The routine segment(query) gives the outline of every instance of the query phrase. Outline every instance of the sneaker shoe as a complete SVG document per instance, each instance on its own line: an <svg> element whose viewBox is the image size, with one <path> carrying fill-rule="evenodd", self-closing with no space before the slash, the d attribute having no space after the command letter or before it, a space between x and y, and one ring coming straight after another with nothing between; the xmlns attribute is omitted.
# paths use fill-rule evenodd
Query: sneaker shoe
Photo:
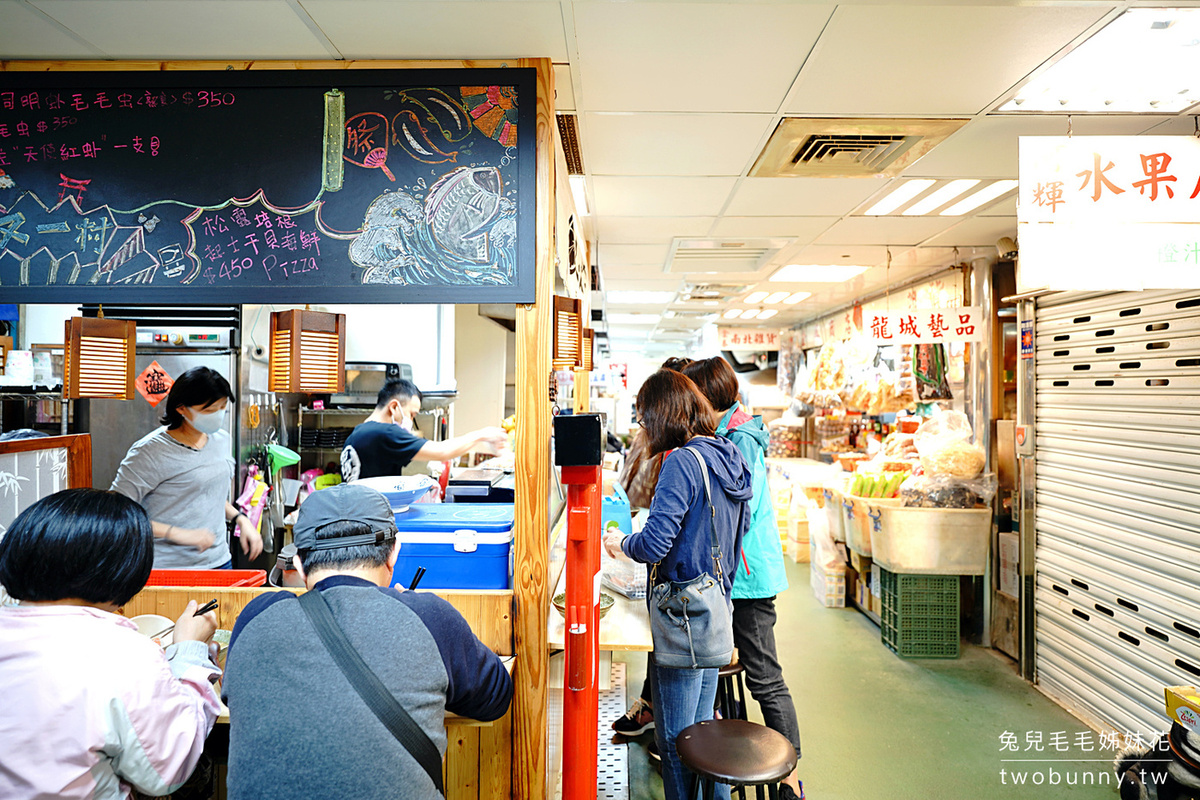
<svg viewBox="0 0 1200 800"><path fill-rule="evenodd" d="M661 762L661 755L656 741L651 741L648 745L647 752L651 759L657 762Z"/></svg>
<svg viewBox="0 0 1200 800"><path fill-rule="evenodd" d="M655 727L652 708L649 704L639 697L624 715L616 720L611 726L613 730L624 736L632 737L637 736Z"/></svg>

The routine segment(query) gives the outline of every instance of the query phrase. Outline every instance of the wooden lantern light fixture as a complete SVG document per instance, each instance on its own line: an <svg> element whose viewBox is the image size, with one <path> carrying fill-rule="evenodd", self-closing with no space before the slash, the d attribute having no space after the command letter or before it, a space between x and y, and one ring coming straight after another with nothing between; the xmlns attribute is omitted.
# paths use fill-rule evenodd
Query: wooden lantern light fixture
<svg viewBox="0 0 1200 800"><path fill-rule="evenodd" d="M579 366L582 335L580 307L580 300L555 295L554 300L554 309L553 320L554 330L551 366L556 371L569 371Z"/></svg>
<svg viewBox="0 0 1200 800"><path fill-rule="evenodd" d="M74 317L65 322L63 396L70 399L87 398L131 399L134 395L134 376L136 333L136 322L114 319Z"/></svg>
<svg viewBox="0 0 1200 800"><path fill-rule="evenodd" d="M278 392L335 393L344 390L345 368L345 315L297 309L271 313L268 390Z"/></svg>

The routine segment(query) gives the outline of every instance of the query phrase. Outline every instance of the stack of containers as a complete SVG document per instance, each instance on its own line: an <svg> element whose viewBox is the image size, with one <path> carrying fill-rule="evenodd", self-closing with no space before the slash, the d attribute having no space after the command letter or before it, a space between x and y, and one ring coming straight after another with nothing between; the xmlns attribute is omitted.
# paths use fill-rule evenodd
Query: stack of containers
<svg viewBox="0 0 1200 800"><path fill-rule="evenodd" d="M885 569L880 569L882 603L881 624L881 642L902 658L958 658L960 645L959 619L960 615L959 580L957 576L896 574Z"/></svg>

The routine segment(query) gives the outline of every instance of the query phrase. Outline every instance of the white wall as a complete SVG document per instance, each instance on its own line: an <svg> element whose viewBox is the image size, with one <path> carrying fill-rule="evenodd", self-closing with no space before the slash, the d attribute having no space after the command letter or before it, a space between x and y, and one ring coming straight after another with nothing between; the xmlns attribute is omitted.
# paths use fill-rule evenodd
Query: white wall
<svg viewBox="0 0 1200 800"><path fill-rule="evenodd" d="M80 306L76 304L28 304L20 306L19 344L22 349L28 349L33 344L64 344L64 324L67 319L80 315Z"/></svg>
<svg viewBox="0 0 1200 800"><path fill-rule="evenodd" d="M455 368L461 377L458 387L459 393L454 403L452 418L453 428L452 435L458 435L487 426L498 426L504 418L508 330L488 318L480 316L476 305L460 305L455 308L454 330L455 334Z"/></svg>

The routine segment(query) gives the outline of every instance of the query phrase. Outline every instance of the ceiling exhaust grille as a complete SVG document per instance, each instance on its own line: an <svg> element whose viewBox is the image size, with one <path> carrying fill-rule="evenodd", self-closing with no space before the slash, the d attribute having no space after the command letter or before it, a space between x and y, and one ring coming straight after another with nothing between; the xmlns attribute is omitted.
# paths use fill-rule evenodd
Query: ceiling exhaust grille
<svg viewBox="0 0 1200 800"><path fill-rule="evenodd" d="M787 240L758 239L725 240L721 239L674 239L668 258L666 272L671 273L757 273L779 249L787 244Z"/></svg>
<svg viewBox="0 0 1200 800"><path fill-rule="evenodd" d="M840 135L818 134L809 137L802 143L792 160L793 164L819 164L844 163L861 164L877 172L886 168L920 140L920 136L876 135Z"/></svg>
<svg viewBox="0 0 1200 800"><path fill-rule="evenodd" d="M567 166L568 175L580 175L584 174L581 151L578 138L577 119L576 115L570 114L557 114L557 120L558 128Z"/></svg>
<svg viewBox="0 0 1200 800"><path fill-rule="evenodd" d="M708 301L726 302L747 290L748 286L743 284L727 284L705 283L706 284L685 285L681 291L676 302L680 304L694 303Z"/></svg>
<svg viewBox="0 0 1200 800"><path fill-rule="evenodd" d="M895 176L964 125L968 119L835 119L785 118L780 122L749 174L755 177L842 177Z"/></svg>

